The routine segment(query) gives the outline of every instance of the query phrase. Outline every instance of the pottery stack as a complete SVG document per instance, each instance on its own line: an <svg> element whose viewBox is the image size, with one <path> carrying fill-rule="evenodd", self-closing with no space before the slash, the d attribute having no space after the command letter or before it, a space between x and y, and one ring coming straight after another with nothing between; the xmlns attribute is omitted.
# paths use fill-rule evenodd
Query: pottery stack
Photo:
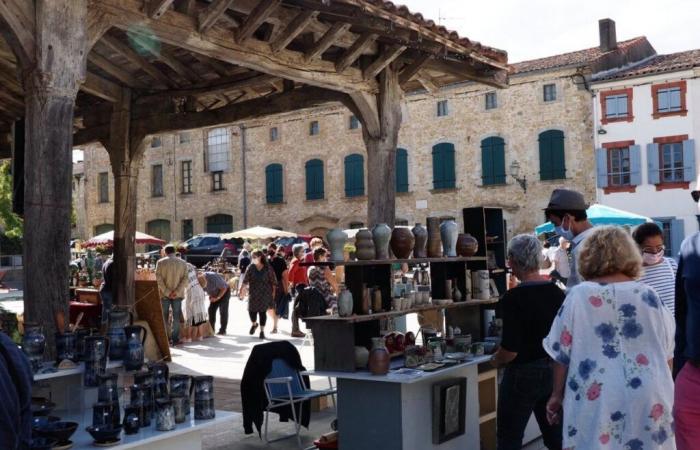
<svg viewBox="0 0 700 450"><path fill-rule="evenodd" d="M440 257L444 254L441 246L440 223L439 218L435 217L428 217L427 220L427 257Z"/></svg>
<svg viewBox="0 0 700 450"><path fill-rule="evenodd" d="M372 237L372 233L367 229L362 228L358 231L355 238L356 256L357 260L371 260L375 259L376 255L374 243Z"/></svg>
<svg viewBox="0 0 700 450"><path fill-rule="evenodd" d="M420 223L416 223L414 227L411 229L414 239L413 258L423 258L427 257L426 248L428 237L428 232L426 228Z"/></svg>

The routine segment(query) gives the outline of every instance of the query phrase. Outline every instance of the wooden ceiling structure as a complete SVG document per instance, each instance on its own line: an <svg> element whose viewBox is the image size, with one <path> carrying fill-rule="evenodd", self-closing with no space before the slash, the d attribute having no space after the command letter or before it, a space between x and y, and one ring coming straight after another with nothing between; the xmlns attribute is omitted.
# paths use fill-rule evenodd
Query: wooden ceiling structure
<svg viewBox="0 0 700 450"><path fill-rule="evenodd" d="M11 149L14 123L21 119L24 126L25 174L25 268L39 262L38 248L56 248L69 238L70 176L72 146L99 141L108 149L115 179L115 248L119 303L133 304L132 282L136 204L136 180L145 145L148 135L223 124L335 102L346 104L360 119L368 154L368 223L394 221L394 194L383 183L394 174L394 153L401 120L400 103L404 93L420 90L434 91L446 85L470 80L498 87L507 86L507 54L461 37L402 7L383 0L1 0L0 11L0 151ZM50 263L38 266L59 275L47 287L61 292L68 277L63 278L63 251ZM61 231L53 235L40 230L42 223L51 223ZM30 317L47 317L48 311L29 307ZM66 298L62 292L50 295L54 308ZM25 298L42 293L25 283Z"/></svg>

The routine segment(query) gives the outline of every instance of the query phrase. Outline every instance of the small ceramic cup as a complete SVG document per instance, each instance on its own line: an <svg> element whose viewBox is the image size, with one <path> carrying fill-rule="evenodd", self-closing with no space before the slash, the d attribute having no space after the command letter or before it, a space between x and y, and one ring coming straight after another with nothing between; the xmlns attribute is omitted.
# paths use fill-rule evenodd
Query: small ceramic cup
<svg viewBox="0 0 700 450"><path fill-rule="evenodd" d="M187 409L187 398L183 396L171 396L171 401L173 406L175 417L175 424L184 423L186 419Z"/></svg>

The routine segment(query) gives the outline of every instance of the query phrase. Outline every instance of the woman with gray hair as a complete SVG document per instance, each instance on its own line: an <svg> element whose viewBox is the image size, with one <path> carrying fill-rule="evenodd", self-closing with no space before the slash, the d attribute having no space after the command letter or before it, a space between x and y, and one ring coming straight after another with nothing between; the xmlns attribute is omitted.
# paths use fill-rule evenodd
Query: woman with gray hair
<svg viewBox="0 0 700 450"><path fill-rule="evenodd" d="M562 449L562 429L560 424L549 424L546 415L546 404L552 392L552 361L542 347L542 340L548 333L556 315L565 298L564 292L551 281L542 279L538 271L543 257L540 242L535 236L522 234L511 239L507 251L507 264L520 282L518 286L507 291L501 300L503 325L502 343L494 358L494 365L506 368L499 388L497 422L497 446L499 450L521 449L524 432L530 416L534 413L542 433L545 446L549 449Z"/></svg>

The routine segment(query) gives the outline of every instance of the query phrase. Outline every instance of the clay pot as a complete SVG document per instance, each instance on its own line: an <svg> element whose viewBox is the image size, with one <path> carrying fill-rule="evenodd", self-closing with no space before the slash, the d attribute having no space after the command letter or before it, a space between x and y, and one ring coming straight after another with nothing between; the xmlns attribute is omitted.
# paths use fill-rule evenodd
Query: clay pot
<svg viewBox="0 0 700 450"><path fill-rule="evenodd" d="M456 247L458 232L458 226L455 221L451 220L445 220L440 226L440 232L442 243L444 256L451 257L457 256L456 251Z"/></svg>
<svg viewBox="0 0 700 450"><path fill-rule="evenodd" d="M365 315L369 314L371 303L371 294L370 289L366 287L363 284L362 297L362 301L360 310L361 314Z"/></svg>
<svg viewBox="0 0 700 450"><path fill-rule="evenodd" d="M338 228L332 228L326 235L326 239L329 244L331 253L329 260L331 261L340 262L344 261L344 247L347 240L347 234Z"/></svg>
<svg viewBox="0 0 700 450"><path fill-rule="evenodd" d="M380 338L372 338L373 346L370 352L368 364L370 372L374 375L383 375L388 373L390 364L390 356L384 342L384 338L378 337Z"/></svg>
<svg viewBox="0 0 700 450"><path fill-rule="evenodd" d="M338 313L340 317L347 317L352 315L353 311L353 299L352 294L348 289L343 289L340 294L338 298Z"/></svg>
<svg viewBox="0 0 700 450"><path fill-rule="evenodd" d="M398 259L406 259L410 256L415 244L415 239L410 229L406 228L396 227L392 232L390 242L391 249L394 255Z"/></svg>
<svg viewBox="0 0 700 450"><path fill-rule="evenodd" d="M361 346L354 346L355 354L355 368L363 368L367 367L368 362L369 358L369 351L365 347Z"/></svg>
<svg viewBox="0 0 700 450"><path fill-rule="evenodd" d="M383 223L375 225L372 229L372 236L375 248L376 259L380 260L384 260L389 259L389 243L391 238L392 230L388 225Z"/></svg>
<svg viewBox="0 0 700 450"><path fill-rule="evenodd" d="M428 232L426 228L420 223L416 223L414 227L411 229L414 239L413 258L425 258L427 255L426 250L426 246L428 239Z"/></svg>
<svg viewBox="0 0 700 450"><path fill-rule="evenodd" d="M371 260L375 259L376 254L373 240L372 239L372 233L367 229L362 229L357 232L355 239L356 255L357 260Z"/></svg>
<svg viewBox="0 0 700 450"><path fill-rule="evenodd" d="M462 233L458 234L456 248L456 252L459 256L463 256L467 257L475 255L478 250L478 240L468 233Z"/></svg>
<svg viewBox="0 0 700 450"><path fill-rule="evenodd" d="M378 288L377 288L373 291L372 296L372 311L373 313L377 313L382 311L382 294L380 289Z"/></svg>
<svg viewBox="0 0 700 450"><path fill-rule="evenodd" d="M441 245L440 224L439 218L435 217L427 217L427 231L428 235L427 242L427 257L441 257L443 253Z"/></svg>

